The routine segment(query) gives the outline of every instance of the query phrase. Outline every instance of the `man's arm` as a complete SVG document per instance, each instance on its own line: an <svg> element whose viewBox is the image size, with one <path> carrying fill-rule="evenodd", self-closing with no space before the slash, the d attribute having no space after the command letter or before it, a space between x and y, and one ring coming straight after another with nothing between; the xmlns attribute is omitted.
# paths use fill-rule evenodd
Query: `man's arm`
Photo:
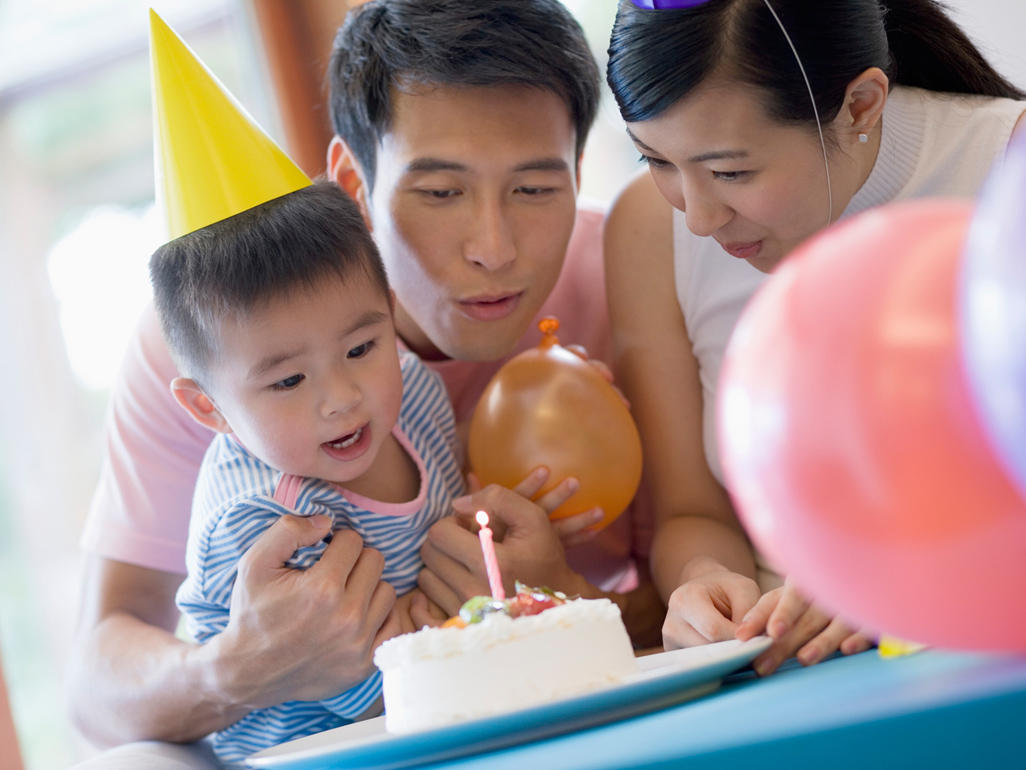
<svg viewBox="0 0 1026 770"><path fill-rule="evenodd" d="M233 708L217 694L211 665L201 659L211 652L177 639L173 633L178 617L173 598L182 576L89 555L85 568L82 615L75 647L71 681L71 713L73 721L86 737L98 745L111 745L144 738L183 742L195 740L240 718L248 711L244 707Z"/></svg>
<svg viewBox="0 0 1026 770"><path fill-rule="evenodd" d="M399 621L389 614L396 596L389 585L380 581L383 560L379 552L365 548L354 532L337 532L318 563L307 570L287 569L283 563L300 547L315 544L327 534L331 523L323 516L303 518L288 516L279 520L254 544L240 563L227 629L203 646L184 642L172 634L178 618L173 596L183 577L97 557L88 559L71 679L71 714L77 727L100 746L147 739L188 743L231 724L253 709L292 700L320 700L344 691L373 672L372 652L379 643L399 632Z"/></svg>

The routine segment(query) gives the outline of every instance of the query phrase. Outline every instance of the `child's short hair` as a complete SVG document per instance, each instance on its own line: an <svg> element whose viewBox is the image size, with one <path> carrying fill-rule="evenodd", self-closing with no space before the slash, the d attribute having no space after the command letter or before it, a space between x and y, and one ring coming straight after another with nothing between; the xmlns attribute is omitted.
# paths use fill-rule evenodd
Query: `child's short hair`
<svg viewBox="0 0 1026 770"><path fill-rule="evenodd" d="M318 182L168 242L156 250L149 261L156 308L169 349L182 374L200 380L217 350L216 332L221 321L230 316L249 313L257 304L302 288L311 288L328 275L346 280L361 270L383 294L388 295L387 277L377 249L356 204L334 182Z"/></svg>

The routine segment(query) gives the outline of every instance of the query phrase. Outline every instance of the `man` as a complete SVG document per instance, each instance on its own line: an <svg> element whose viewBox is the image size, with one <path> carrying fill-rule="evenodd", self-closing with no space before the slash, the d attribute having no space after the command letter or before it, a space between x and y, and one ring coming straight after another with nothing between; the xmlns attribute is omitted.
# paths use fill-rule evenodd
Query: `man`
<svg viewBox="0 0 1026 770"><path fill-rule="evenodd" d="M396 323L401 340L444 376L458 419L467 420L483 387L505 359L538 341L532 322L544 313L560 317L562 340L583 343L597 358L607 357L608 335L601 259L600 214L575 210L580 154L598 102L598 73L578 25L557 0L373 0L350 14L336 41L331 67L331 112L336 133L328 152L328 173L357 201L370 224L397 296ZM255 544L240 564L227 630L201 647L177 640L174 595L184 572L184 550L193 482L210 435L190 424L166 391L175 373L152 315L145 316L113 398L107 459L83 542L89 552L72 688L72 715L85 734L100 744L149 739L186 743L236 721L252 709L289 700L329 697L356 674L370 671L374 643L403 630L396 617L365 612L381 571L381 557L354 537L332 539L316 575L282 568L296 548L317 542L327 533L324 522L285 516ZM504 573L592 597L612 590L638 643L657 644L664 611L646 577L644 532L632 534L629 516L564 556L561 534L570 542L598 518L584 513L561 533L548 523L544 508L506 489L482 492L506 524ZM486 586L475 537L452 517L437 524L425 546L421 587L446 613ZM543 475L519 489L526 495L539 487ZM645 577L637 589L625 595L639 573ZM569 479L556 495L574 489Z"/></svg>

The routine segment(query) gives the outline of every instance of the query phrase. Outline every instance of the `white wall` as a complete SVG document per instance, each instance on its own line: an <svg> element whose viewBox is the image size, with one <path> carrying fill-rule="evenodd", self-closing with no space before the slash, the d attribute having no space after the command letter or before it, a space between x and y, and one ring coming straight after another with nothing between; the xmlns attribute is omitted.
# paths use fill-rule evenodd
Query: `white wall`
<svg viewBox="0 0 1026 770"><path fill-rule="evenodd" d="M1026 89L1026 0L942 0L949 10L952 17L967 33L997 70L1020 88Z"/></svg>

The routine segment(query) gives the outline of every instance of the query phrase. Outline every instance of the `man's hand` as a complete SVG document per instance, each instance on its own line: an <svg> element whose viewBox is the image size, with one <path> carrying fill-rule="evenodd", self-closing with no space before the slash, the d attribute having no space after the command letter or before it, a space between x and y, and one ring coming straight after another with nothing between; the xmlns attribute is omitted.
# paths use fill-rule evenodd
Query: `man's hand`
<svg viewBox="0 0 1026 770"><path fill-rule="evenodd" d="M545 586L571 594L584 594L588 587L588 583L568 566L560 538L549 521L546 507L528 500L544 485L545 471L534 473L513 491L494 484L452 502L456 515L440 520L433 525L421 550L425 565L418 580L421 589L449 615L455 615L463 603L472 596L489 594L489 590L479 540L471 529L474 512L486 510L491 518L505 525L501 541L494 546L507 593L512 593L514 580L537 586Z"/></svg>
<svg viewBox="0 0 1026 770"><path fill-rule="evenodd" d="M231 601L229 622L226 630L200 649L215 661L221 687L229 699L255 709L293 700L316 700L336 695L360 682L373 672L372 651L380 642L401 632L399 617L390 613L396 600L393 588L380 580L384 563L381 553L364 547L358 534L348 530L337 530L317 563L303 571L283 566L298 548L315 544L329 533L330 521L324 516L302 517L284 516L265 532L241 559Z"/></svg>

